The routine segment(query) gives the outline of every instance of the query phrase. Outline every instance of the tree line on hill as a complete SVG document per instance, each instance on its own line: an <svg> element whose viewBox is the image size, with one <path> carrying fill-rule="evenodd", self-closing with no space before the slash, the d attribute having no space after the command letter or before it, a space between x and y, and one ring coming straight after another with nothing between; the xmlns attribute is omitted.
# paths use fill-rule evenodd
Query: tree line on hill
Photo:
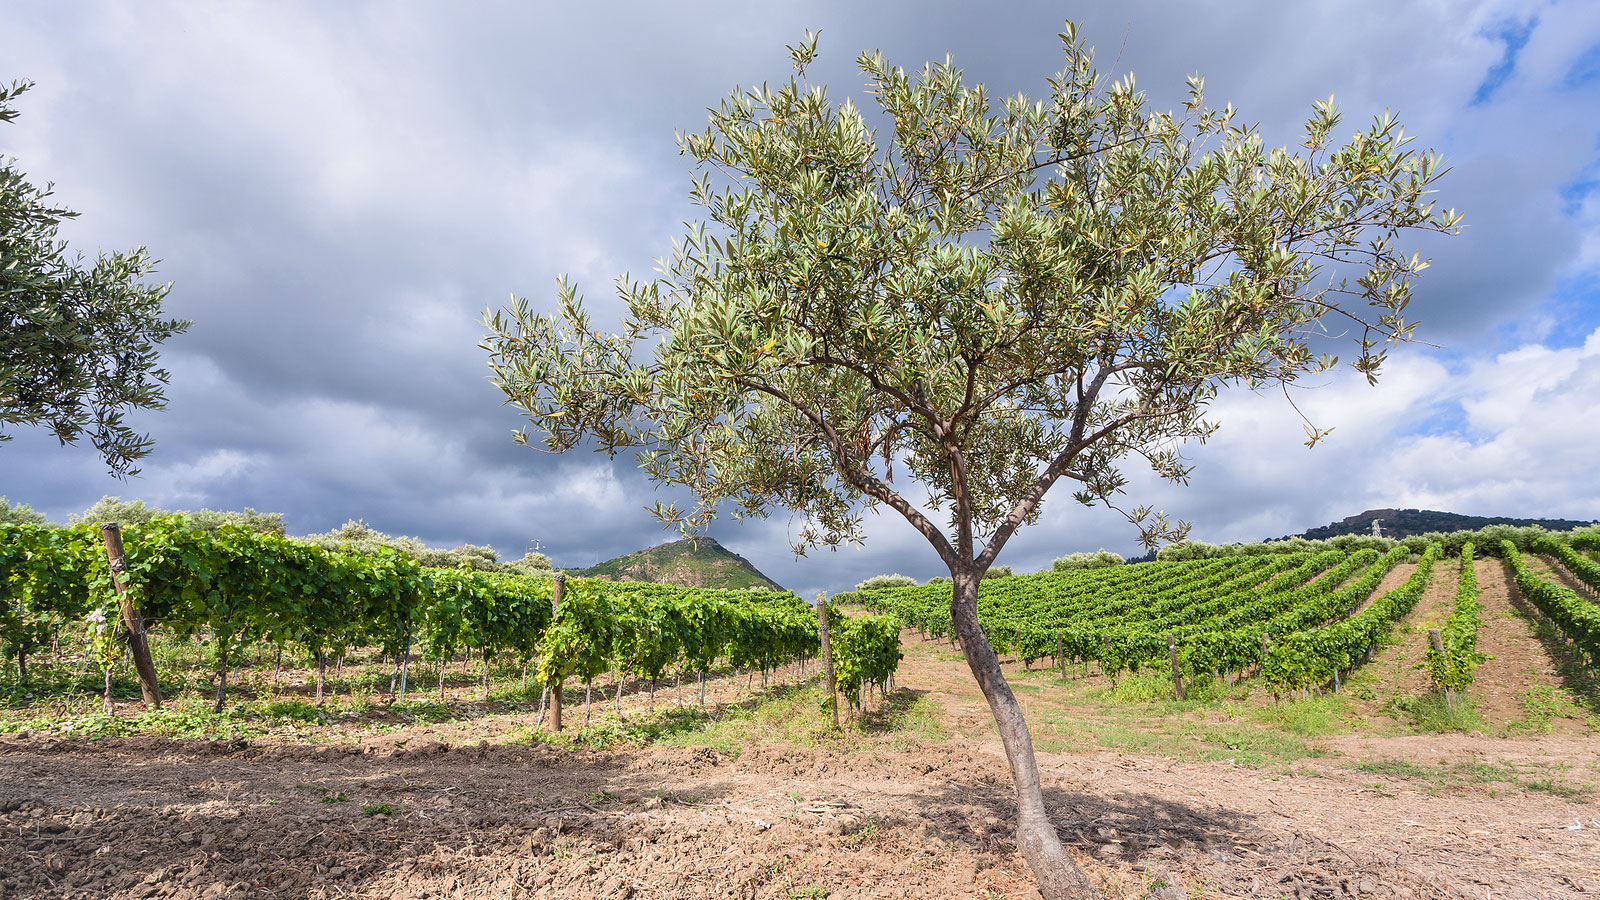
<svg viewBox="0 0 1600 900"><path fill-rule="evenodd" d="M1591 521L1550 518L1490 517L1468 515L1432 510L1383 508L1367 510L1339 521L1305 531L1298 536L1310 540L1329 539L1340 535L1371 534L1374 519L1380 522L1382 537L1404 538L1433 533L1448 533L1479 530L1492 525L1504 525L1518 527L1541 527L1551 531L1568 531L1595 524Z"/></svg>

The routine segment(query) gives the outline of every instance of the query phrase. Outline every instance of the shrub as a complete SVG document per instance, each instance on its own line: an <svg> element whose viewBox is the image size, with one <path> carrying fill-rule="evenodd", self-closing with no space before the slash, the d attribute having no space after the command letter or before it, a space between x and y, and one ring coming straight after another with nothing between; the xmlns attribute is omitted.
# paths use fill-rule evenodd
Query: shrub
<svg viewBox="0 0 1600 900"><path fill-rule="evenodd" d="M553 572L553 563L547 555L529 550L521 559L504 563L504 567L518 574L527 575L536 575L549 574Z"/></svg>
<svg viewBox="0 0 1600 900"><path fill-rule="evenodd" d="M10 504L5 497L0 496L0 523L24 525L48 525L46 516L26 504Z"/></svg>
<svg viewBox="0 0 1600 900"><path fill-rule="evenodd" d="M898 574L881 574L869 578L858 584L854 590L859 591L888 588L917 586L918 582L914 578Z"/></svg>
<svg viewBox="0 0 1600 900"><path fill-rule="evenodd" d="M1126 560L1118 554L1102 548L1093 553L1083 552L1069 554L1053 561L1052 570L1060 572L1078 569L1088 569L1110 567L1124 564Z"/></svg>

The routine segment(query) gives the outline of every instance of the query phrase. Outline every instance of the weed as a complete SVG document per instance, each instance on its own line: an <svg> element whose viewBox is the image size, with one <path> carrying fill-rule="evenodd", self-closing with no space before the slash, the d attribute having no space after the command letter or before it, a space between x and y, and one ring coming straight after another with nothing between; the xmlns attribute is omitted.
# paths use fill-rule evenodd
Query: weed
<svg viewBox="0 0 1600 900"><path fill-rule="evenodd" d="M362 807L363 815L369 817L381 815L390 816L397 814L400 810L386 803L367 804Z"/></svg>
<svg viewBox="0 0 1600 900"><path fill-rule="evenodd" d="M1418 731L1426 733L1467 732L1484 730L1486 724L1476 711L1470 699L1466 697L1458 697L1453 710L1442 694L1431 692L1421 697L1393 697L1384 704L1383 711L1398 720L1406 720Z"/></svg>
<svg viewBox="0 0 1600 900"><path fill-rule="evenodd" d="M321 798L321 802L326 803L339 803L348 802L350 798L343 792L331 793L333 792L325 792Z"/></svg>
<svg viewBox="0 0 1600 900"><path fill-rule="evenodd" d="M1550 794L1571 800L1580 800L1588 797L1593 793L1590 788L1574 785L1556 779L1545 777L1523 782L1523 786L1530 791L1536 791Z"/></svg>
<svg viewBox="0 0 1600 900"><path fill-rule="evenodd" d="M1507 727L1508 733L1547 734L1553 731L1553 720L1559 717L1579 717L1584 712L1565 691L1547 684L1537 684L1519 693L1518 698L1524 712L1523 718Z"/></svg>
<svg viewBox="0 0 1600 900"><path fill-rule="evenodd" d="M1349 703L1343 694L1330 694L1307 699L1287 701L1251 710L1250 717L1258 722L1280 728L1293 734L1304 736L1317 736L1337 733L1348 730L1345 720L1349 714Z"/></svg>
<svg viewBox="0 0 1600 900"><path fill-rule="evenodd" d="M876 818L870 816L857 829L845 836L844 843L848 846L859 848L876 843L881 836L880 826Z"/></svg>

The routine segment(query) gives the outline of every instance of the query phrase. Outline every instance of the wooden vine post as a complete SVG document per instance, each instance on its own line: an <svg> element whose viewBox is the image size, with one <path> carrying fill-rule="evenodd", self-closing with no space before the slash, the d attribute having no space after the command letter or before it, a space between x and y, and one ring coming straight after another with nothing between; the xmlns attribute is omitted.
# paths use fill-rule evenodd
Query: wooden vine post
<svg viewBox="0 0 1600 900"><path fill-rule="evenodd" d="M1185 691L1179 666L1178 654L1175 645L1174 633L1168 632L1167 638L1176 700L1181 701L1185 699Z"/></svg>
<svg viewBox="0 0 1600 900"><path fill-rule="evenodd" d="M1442 660L1446 659L1440 629L1430 629L1428 633L1430 644L1434 652ZM1453 687L1445 686L1444 691L1447 707L1453 711L1456 707L1456 696Z"/></svg>
<svg viewBox="0 0 1600 900"><path fill-rule="evenodd" d="M832 712L834 729L838 729L840 725L836 683L827 613L826 597L819 593L816 603L821 653L829 705Z"/></svg>
<svg viewBox="0 0 1600 900"><path fill-rule="evenodd" d="M556 673L552 678L549 686L550 698L551 727L553 731L558 732L562 731L562 702L560 669L559 664L555 667ZM553 578L553 590L551 606L552 610L552 624L558 611L564 590L565 578L565 572L556 572Z"/></svg>
<svg viewBox="0 0 1600 900"><path fill-rule="evenodd" d="M100 525L104 548L106 552L113 586L118 595L121 615L129 636L128 641L145 704L153 709L160 709L162 704L157 677L149 649L147 635L141 613L134 606L123 579L127 566L119 525L113 521Z"/></svg>

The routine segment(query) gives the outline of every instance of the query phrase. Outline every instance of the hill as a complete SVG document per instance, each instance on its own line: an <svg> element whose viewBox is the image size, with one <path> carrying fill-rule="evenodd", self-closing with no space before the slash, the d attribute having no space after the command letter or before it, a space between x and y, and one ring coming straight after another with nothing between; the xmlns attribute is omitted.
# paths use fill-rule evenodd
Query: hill
<svg viewBox="0 0 1600 900"><path fill-rule="evenodd" d="M565 570L571 576L601 578L618 581L638 581L694 587L737 589L753 588L780 591L786 590L764 575L743 557L728 550L710 536L674 541L615 558L587 568Z"/></svg>
<svg viewBox="0 0 1600 900"><path fill-rule="evenodd" d="M1347 534L1371 534L1373 519L1381 520L1382 535L1386 537L1403 538L1433 532L1450 532L1464 530L1476 530L1490 525L1539 526L1555 531L1564 531L1591 524L1589 521L1504 517L1485 517L1430 510L1386 508L1368 510L1331 524L1307 530L1301 536L1308 539L1324 539Z"/></svg>

